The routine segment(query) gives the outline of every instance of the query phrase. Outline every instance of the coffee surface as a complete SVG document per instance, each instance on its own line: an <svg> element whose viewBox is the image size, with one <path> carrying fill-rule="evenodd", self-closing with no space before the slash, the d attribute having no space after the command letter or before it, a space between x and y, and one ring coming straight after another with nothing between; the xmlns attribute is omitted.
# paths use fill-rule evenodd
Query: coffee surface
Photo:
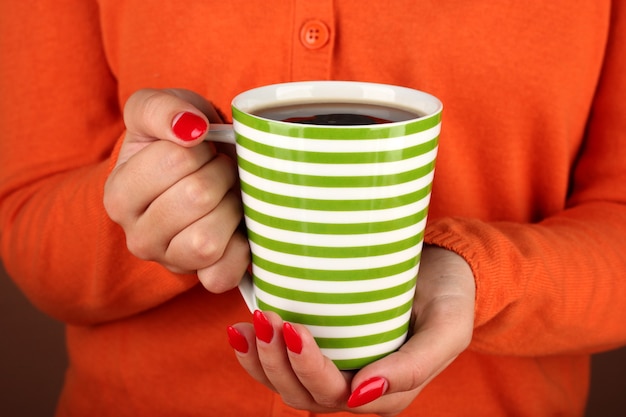
<svg viewBox="0 0 626 417"><path fill-rule="evenodd" d="M258 116L274 120L301 124L337 126L382 124L409 120L420 117L419 114L402 109L375 104L353 103L307 103L261 109L253 113Z"/></svg>
<svg viewBox="0 0 626 417"><path fill-rule="evenodd" d="M320 114L307 117L295 117L284 119L282 121L302 124L323 125L364 125L388 123L392 121L367 115L344 113L340 113L336 114Z"/></svg>

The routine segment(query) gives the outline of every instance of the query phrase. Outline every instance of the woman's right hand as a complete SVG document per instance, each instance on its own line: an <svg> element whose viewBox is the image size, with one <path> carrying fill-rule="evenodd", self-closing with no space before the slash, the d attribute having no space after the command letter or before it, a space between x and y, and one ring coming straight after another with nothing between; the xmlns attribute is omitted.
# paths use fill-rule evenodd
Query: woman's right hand
<svg viewBox="0 0 626 417"><path fill-rule="evenodd" d="M128 249L138 258L158 262L177 274L197 271L200 282L211 292L220 293L235 287L243 275L249 263L249 248L246 238L238 229L242 216L235 160L225 153L218 153L213 145L203 141L210 121L220 122L219 116L213 106L200 96L190 91L181 89L159 90L138 90L128 100L124 109L126 132L115 167L106 181L104 193L104 206L110 218L121 226L125 232Z"/></svg>

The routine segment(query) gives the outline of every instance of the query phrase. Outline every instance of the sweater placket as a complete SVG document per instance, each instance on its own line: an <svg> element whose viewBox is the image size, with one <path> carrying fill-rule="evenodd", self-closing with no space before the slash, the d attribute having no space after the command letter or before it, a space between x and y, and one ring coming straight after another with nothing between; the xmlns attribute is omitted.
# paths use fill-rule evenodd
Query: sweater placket
<svg viewBox="0 0 626 417"><path fill-rule="evenodd" d="M298 0L294 2L292 63L291 72L293 81L310 80L325 80L330 78L333 52L336 35L336 29L334 17L333 0Z"/></svg>

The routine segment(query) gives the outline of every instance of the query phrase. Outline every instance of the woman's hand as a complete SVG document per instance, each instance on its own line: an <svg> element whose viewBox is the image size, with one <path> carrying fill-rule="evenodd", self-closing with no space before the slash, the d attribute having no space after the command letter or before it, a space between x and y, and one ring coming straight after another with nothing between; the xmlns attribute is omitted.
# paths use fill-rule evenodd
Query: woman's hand
<svg viewBox="0 0 626 417"><path fill-rule="evenodd" d="M367 366L355 373L339 371L329 359L323 356L310 333L301 325L285 323L274 313L256 311L254 317L254 324L242 323L229 327L228 336L240 363L252 377L279 393L285 403L295 408L316 412L347 411L358 413L375 413L385 416L393 416L406 408L426 385L453 361L469 345L473 331L475 287L472 271L464 259L450 251L435 247L425 247L422 256L413 310L412 334L406 343L397 351Z"/></svg>
<svg viewBox="0 0 626 417"><path fill-rule="evenodd" d="M124 119L127 131L116 164L105 185L104 204L108 215L125 230L128 249L139 258L158 262L177 274L196 271L201 282L210 291L219 293L236 287L249 262L249 248L245 236L237 230L243 216L237 183L236 162L224 153L217 153L214 146L203 141L210 121L219 122L220 118L212 105L198 95L187 90L140 90L130 97L124 108Z"/></svg>

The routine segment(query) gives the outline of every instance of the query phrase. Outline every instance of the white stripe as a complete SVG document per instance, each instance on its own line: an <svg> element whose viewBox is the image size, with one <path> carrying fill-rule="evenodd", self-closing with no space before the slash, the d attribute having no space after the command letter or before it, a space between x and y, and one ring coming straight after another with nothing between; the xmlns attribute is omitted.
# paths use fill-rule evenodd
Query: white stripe
<svg viewBox="0 0 626 417"><path fill-rule="evenodd" d="M330 271L345 271L367 269L386 267L404 262L417 256L421 250L422 242L410 248L389 254L374 256L354 258L323 258L289 254L268 249L250 241L249 243L253 254L273 263L292 267Z"/></svg>
<svg viewBox="0 0 626 417"><path fill-rule="evenodd" d="M406 333L400 337L391 341L379 344L355 348L346 348L342 349L334 348L333 349L327 348L322 348L321 350L323 354L332 360L348 360L362 358L389 353L394 351L401 346L406 340Z"/></svg>
<svg viewBox="0 0 626 417"><path fill-rule="evenodd" d="M392 319L380 322L370 324L349 326L328 326L306 325L307 328L314 337L335 338L346 338L367 336L387 332L398 328L406 324L410 319L412 309L409 308L406 313Z"/></svg>
<svg viewBox="0 0 626 417"><path fill-rule="evenodd" d="M251 174L244 170L240 170L240 179L244 182L258 189L272 193L293 197L327 200L368 200L380 198L388 198L402 196L421 189L429 185L432 181L434 172L432 171L424 176L409 182L387 186L377 187L357 187L353 188L335 187L316 187L295 185L272 181Z"/></svg>
<svg viewBox="0 0 626 417"><path fill-rule="evenodd" d="M297 208L285 207L261 201L243 192L242 196L244 204L257 211L266 215L282 219L304 222L310 222L332 224L352 224L378 222L398 219L413 215L427 208L430 200L430 194L419 200L413 203L393 208L377 210L349 211L333 211L311 210Z"/></svg>
<svg viewBox="0 0 626 417"><path fill-rule="evenodd" d="M411 158L389 162L359 163L316 163L295 161L275 158L256 153L244 147L237 148L237 156L261 167L268 167L283 172L304 175L331 176L341 177L350 176L358 176L391 175L410 171L433 162L437 154L437 147L423 154Z"/></svg>
<svg viewBox="0 0 626 417"><path fill-rule="evenodd" d="M385 299L361 303L349 304L329 304L313 303L291 300L275 296L264 291L257 287L255 290L256 297L261 301L275 308L299 314L313 315L318 316L350 316L374 313L380 312L399 307L411 301L414 296L414 288L410 289L401 295Z"/></svg>
<svg viewBox="0 0 626 417"><path fill-rule="evenodd" d="M335 281L327 281L295 278L291 277L287 277L267 271L257 265L253 265L254 275L263 281L282 288L308 292L317 292L333 294L342 293L351 293L375 291L394 287L405 283L415 278L419 268L419 264L399 274L381 278L365 280Z"/></svg>
<svg viewBox="0 0 626 417"><path fill-rule="evenodd" d="M280 229L264 225L248 218L246 222L247 229L264 237L286 243L311 246L336 247L360 247L386 244L401 241L416 236L424 230L426 222L426 218L405 228L385 232L364 234L343 235L335 234L319 234L298 232Z"/></svg>
<svg viewBox="0 0 626 417"><path fill-rule="evenodd" d="M309 139L286 136L260 131L244 125L237 121L233 121L233 126L236 132L245 137L255 141L269 146L293 150L320 152L355 152L355 150L362 152L377 152L404 149L430 141L439 135L441 126L440 124L421 132L399 137L379 139Z"/></svg>

